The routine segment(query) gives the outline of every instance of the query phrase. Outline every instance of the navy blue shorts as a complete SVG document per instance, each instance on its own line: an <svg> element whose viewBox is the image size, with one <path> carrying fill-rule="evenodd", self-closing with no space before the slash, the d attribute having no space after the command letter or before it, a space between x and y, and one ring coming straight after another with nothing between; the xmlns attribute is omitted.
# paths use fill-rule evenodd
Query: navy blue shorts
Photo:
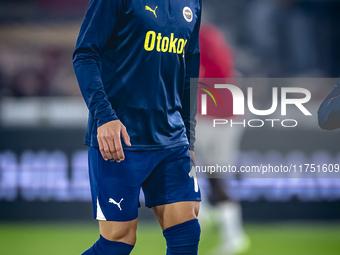
<svg viewBox="0 0 340 255"><path fill-rule="evenodd" d="M201 196L200 191L195 173L194 168L190 171L192 165L192 160L189 151L189 145L169 149L148 151L124 151L125 156L125 160L119 163L115 162L105 161L97 148L89 147L89 172L93 207L94 211L94 218L98 220L117 221L130 221L138 218L139 196L141 186L145 195L145 205L149 207L186 201L201 201Z"/></svg>

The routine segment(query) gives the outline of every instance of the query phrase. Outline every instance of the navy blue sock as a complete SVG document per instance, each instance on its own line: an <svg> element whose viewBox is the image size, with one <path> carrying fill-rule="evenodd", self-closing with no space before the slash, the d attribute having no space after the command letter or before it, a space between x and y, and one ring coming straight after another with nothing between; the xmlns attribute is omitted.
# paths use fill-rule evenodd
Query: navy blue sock
<svg viewBox="0 0 340 255"><path fill-rule="evenodd" d="M183 254L194 255L198 255L198 246L200 239L200 235L201 231L199 223L197 219L194 219L174 226L166 229L162 232L166 240L167 246L167 255Z"/></svg>
<svg viewBox="0 0 340 255"><path fill-rule="evenodd" d="M108 240L100 236L99 240L90 248L81 255L126 255L130 254L134 246L121 242L117 242Z"/></svg>

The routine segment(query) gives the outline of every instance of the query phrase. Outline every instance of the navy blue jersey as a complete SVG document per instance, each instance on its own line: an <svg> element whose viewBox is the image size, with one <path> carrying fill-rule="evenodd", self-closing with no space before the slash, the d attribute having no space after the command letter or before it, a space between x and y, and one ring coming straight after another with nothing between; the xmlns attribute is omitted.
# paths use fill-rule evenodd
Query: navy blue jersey
<svg viewBox="0 0 340 255"><path fill-rule="evenodd" d="M340 128L340 79L335 86L333 90L326 98L322 103L319 108L318 113L318 120L319 126L323 129L329 130L333 130L339 128Z"/></svg>
<svg viewBox="0 0 340 255"><path fill-rule="evenodd" d="M98 148L97 135L97 128L110 121L120 119L125 126L130 137L132 146L128 147L122 142L125 150L149 150L169 148L187 144L189 139L192 150L194 141L195 111L195 91L190 90L190 78L197 78L199 74L199 33L201 14L201 0L91 0L81 28L73 58L74 67L81 91L89 110L88 129L84 144Z"/></svg>

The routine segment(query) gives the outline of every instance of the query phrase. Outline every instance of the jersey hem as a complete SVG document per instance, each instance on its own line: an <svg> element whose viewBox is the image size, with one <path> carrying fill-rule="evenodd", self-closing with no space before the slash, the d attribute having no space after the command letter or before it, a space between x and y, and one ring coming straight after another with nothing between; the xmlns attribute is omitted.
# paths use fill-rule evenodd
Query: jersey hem
<svg viewBox="0 0 340 255"><path fill-rule="evenodd" d="M200 202L202 201L200 196L195 196L197 197L192 197L181 199L175 199L164 201L161 202L161 201L153 203L146 203L145 201L145 207L150 208L158 206L163 205L171 204L181 202Z"/></svg>
<svg viewBox="0 0 340 255"><path fill-rule="evenodd" d="M134 220L138 218L138 216L135 216L133 217L130 219L131 218L119 219L114 218L114 219L112 218L104 220L97 219L96 217L93 218L99 222L100 221L112 221L123 222L130 221Z"/></svg>

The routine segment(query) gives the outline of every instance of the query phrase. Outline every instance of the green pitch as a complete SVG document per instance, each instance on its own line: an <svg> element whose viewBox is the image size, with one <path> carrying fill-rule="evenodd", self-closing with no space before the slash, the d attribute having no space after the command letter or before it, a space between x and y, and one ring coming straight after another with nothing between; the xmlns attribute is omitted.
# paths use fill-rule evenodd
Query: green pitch
<svg viewBox="0 0 340 255"><path fill-rule="evenodd" d="M93 223L0 223L0 254L9 255L79 255L93 243L98 237L97 225L94 221ZM251 245L248 252L242 253L246 255L325 255L340 255L340 223L332 224L296 223L282 224L256 224L246 225L245 229L251 240ZM165 242L162 237L162 233L157 225L144 223L139 225L137 245L133 251L132 255L158 255L165 254ZM211 250L218 245L219 241L218 230L216 226L204 227L202 234L200 248L200 255L205 255L212 254Z"/></svg>

